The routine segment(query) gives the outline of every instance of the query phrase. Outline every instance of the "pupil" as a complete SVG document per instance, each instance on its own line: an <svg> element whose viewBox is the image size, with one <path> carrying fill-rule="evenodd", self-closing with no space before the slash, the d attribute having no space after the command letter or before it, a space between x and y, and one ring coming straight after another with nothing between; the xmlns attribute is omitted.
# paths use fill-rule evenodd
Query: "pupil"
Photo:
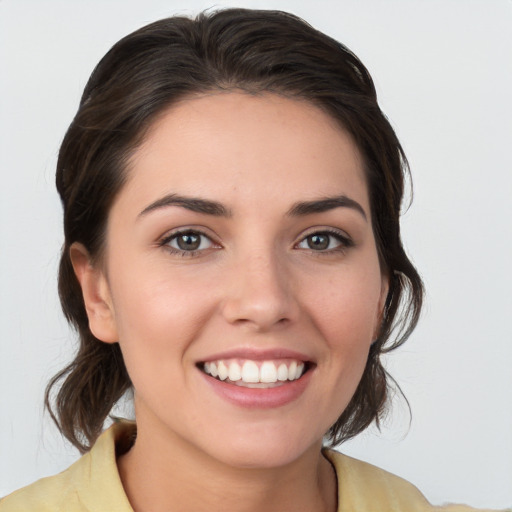
<svg viewBox="0 0 512 512"><path fill-rule="evenodd" d="M183 234L179 236L177 241L179 248L183 250L195 250L199 247L200 243L200 236L193 234Z"/></svg>
<svg viewBox="0 0 512 512"><path fill-rule="evenodd" d="M327 249L329 244L329 237L326 235L318 234L314 234L316 235L313 235L308 238L308 242L309 248L313 249L314 250L320 250Z"/></svg>

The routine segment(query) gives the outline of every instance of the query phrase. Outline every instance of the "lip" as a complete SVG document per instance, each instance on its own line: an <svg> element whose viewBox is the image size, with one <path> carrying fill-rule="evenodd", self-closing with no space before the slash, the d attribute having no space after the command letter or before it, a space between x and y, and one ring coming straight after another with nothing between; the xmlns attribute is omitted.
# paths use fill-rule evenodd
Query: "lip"
<svg viewBox="0 0 512 512"><path fill-rule="evenodd" d="M197 362L197 364L225 359L244 359L258 361L268 360L291 359L307 363L314 363L315 361L306 354L291 350L280 348L263 350L250 348L242 349L239 348L210 355L203 359Z"/></svg>
<svg viewBox="0 0 512 512"><path fill-rule="evenodd" d="M241 408L258 409L268 409L282 407L300 398L310 382L314 370L312 367L297 380L285 382L278 386L269 388L249 388L240 386L224 381L219 380L197 369L206 384L222 399Z"/></svg>

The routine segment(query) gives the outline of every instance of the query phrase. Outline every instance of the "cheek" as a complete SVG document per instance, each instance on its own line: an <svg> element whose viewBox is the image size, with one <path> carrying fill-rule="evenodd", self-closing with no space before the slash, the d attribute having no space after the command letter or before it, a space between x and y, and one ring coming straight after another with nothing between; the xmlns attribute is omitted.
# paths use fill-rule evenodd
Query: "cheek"
<svg viewBox="0 0 512 512"><path fill-rule="evenodd" d="M112 276L112 286L116 324L118 329L120 345L128 368L133 367L138 369L144 363L150 364L156 361L169 371L180 362L187 347L193 342L200 325L204 323L206 317L211 314L212 308L211 300L202 287L194 286L187 280L175 275L170 276L154 267L141 275L134 275L128 280L124 279L122 270Z"/></svg>
<svg viewBox="0 0 512 512"><path fill-rule="evenodd" d="M380 306L382 290L382 280L379 268L375 265L365 267L367 271L344 272L323 282L319 280L310 283L309 292L309 316L315 323L315 328L322 333L325 344L327 367L331 380L325 382L324 396L331 396L330 403L336 414L332 419L334 422L346 406L355 391L363 373L366 363L370 346L374 339L380 320Z"/></svg>
<svg viewBox="0 0 512 512"><path fill-rule="evenodd" d="M315 321L319 330L323 333L324 337L333 348L343 346L350 350L367 349L373 340L380 316L381 290L381 278L379 272L370 272L364 273L340 273L340 277L327 279L323 284L320 280L315 280L314 286L310 286L308 294L310 298L308 302L310 306L311 316Z"/></svg>

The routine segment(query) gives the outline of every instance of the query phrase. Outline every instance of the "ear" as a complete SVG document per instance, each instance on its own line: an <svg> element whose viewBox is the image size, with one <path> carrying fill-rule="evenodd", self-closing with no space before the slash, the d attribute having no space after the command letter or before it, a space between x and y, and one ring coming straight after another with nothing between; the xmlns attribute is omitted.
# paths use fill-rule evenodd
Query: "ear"
<svg viewBox="0 0 512 512"><path fill-rule="evenodd" d="M76 277L79 282L81 287L89 323L89 327L93 335L100 340L107 343L114 343L118 341L118 336L113 305L109 285L104 273L99 267L92 264L90 256L86 248L81 243L73 243L70 249L70 257Z"/></svg>

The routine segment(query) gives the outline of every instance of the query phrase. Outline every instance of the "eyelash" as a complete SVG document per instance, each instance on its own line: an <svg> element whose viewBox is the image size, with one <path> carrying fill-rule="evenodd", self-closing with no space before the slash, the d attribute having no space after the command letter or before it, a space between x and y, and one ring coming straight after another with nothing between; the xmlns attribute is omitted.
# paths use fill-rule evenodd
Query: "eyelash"
<svg viewBox="0 0 512 512"><path fill-rule="evenodd" d="M334 248L323 250L316 250L311 248L307 249L312 253L314 253L317 255L327 255L335 253L341 253L354 246L353 240L346 235L339 231L332 229L323 229L319 230L315 230L303 237L301 239L296 245L297 246L302 243L306 242L308 238L315 236L327 236L336 240L340 244ZM329 240L329 245L331 243Z"/></svg>
<svg viewBox="0 0 512 512"><path fill-rule="evenodd" d="M175 232L165 237L160 241L158 245L165 248L168 252L174 255L178 255L184 257L191 257L196 256L202 253L208 249L202 249L188 250L176 248L169 245L173 240L177 240L180 236L189 235L207 239L210 243L212 247L216 246L221 247L213 241L210 236L207 235L201 231L196 229L184 229Z"/></svg>
<svg viewBox="0 0 512 512"><path fill-rule="evenodd" d="M169 253L185 257L194 257L215 246L220 247L220 245L215 243L210 237L201 231L196 229L183 229L166 236L160 241L158 245L165 248ZM300 239L300 241L293 246L296 247L305 242L311 237L316 236L325 236L336 239L339 245L333 248L322 250L316 250L309 247L307 250L318 255L326 255L343 252L349 248L354 246L354 242L347 236L338 231L331 229L322 229L324 230L313 231ZM173 247L169 244L174 240L176 240L181 236L187 235L208 239L212 247L200 249L188 250ZM203 243L200 241L199 247ZM331 241L327 244L330 245Z"/></svg>

